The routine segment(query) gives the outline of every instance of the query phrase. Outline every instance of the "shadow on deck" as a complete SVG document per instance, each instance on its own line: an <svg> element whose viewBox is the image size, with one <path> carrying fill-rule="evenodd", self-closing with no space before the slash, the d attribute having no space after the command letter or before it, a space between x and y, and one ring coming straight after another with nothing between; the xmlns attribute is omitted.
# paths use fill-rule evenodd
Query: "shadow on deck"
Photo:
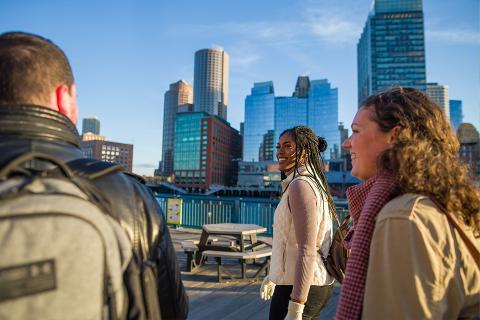
<svg viewBox="0 0 480 320"><path fill-rule="evenodd" d="M261 300L259 294L261 281L253 282L237 282L233 281L224 283L217 283L217 271L215 261L209 262L197 271L192 273L186 272L186 256L181 247L181 242L185 240L197 240L200 236L200 230L190 229L170 229L170 231L177 255L178 262L182 271L182 279L188 295L190 303L188 319L194 320L201 319L212 319L216 320L225 319L233 320L254 319L268 319L270 302ZM332 297L328 305L322 312L320 319L333 319L335 314L335 310L339 294L339 287L335 285ZM234 261L225 263L228 269L234 273L240 275L240 265Z"/></svg>

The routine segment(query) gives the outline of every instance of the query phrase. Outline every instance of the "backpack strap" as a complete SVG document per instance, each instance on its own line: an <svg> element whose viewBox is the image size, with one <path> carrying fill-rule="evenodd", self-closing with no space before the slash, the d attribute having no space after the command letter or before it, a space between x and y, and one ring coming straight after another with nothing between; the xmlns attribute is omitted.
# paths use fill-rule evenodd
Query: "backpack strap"
<svg viewBox="0 0 480 320"><path fill-rule="evenodd" d="M107 162L94 159L83 158L79 158L68 162L67 165L76 175L91 180L97 179L106 175L118 172L125 172L125 169L121 165L114 163Z"/></svg>
<svg viewBox="0 0 480 320"><path fill-rule="evenodd" d="M3 167L0 171L0 179L6 179L11 175L15 173L20 173L26 175L31 174L31 170L22 166L29 161L34 161L38 160L48 162L51 164L56 166L56 170L60 172L65 176L69 178L73 177L73 171L60 159L45 153L37 152L32 151L13 158L8 161Z"/></svg>

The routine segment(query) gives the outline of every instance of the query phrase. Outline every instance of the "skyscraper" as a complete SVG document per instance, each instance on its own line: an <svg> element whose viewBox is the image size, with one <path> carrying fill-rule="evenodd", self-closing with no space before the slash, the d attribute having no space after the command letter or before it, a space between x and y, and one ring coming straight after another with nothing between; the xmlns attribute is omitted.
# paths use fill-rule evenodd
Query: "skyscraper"
<svg viewBox="0 0 480 320"><path fill-rule="evenodd" d="M168 176L173 173L174 157L175 122L177 112L192 111L191 104L193 101L193 90L192 86L183 80L171 84L169 89L164 96L164 108L163 131L162 160L163 170L162 174Z"/></svg>
<svg viewBox="0 0 480 320"><path fill-rule="evenodd" d="M227 118L228 94L228 68L229 58L226 52L221 49L213 48L211 49L204 49L200 50L195 53L194 75L194 108L195 112L205 112L211 115L216 115L226 120Z"/></svg>
<svg viewBox="0 0 480 320"><path fill-rule="evenodd" d="M264 82L254 83L254 86L251 90L251 94L246 97L245 102L245 118L243 136L243 161L259 161L259 147L262 142L264 134L274 129L274 118L275 102L273 82L269 81L270 82Z"/></svg>
<svg viewBox="0 0 480 320"><path fill-rule="evenodd" d="M274 161L275 156L274 151L274 147L276 143L274 136L274 130L272 129L273 130L268 130L268 132L263 135L263 139L261 145L260 143L259 152L259 161Z"/></svg>
<svg viewBox="0 0 480 320"><path fill-rule="evenodd" d="M331 86L327 79L309 81L309 76L299 76L297 80L295 91L291 97L274 97L273 82L255 83L250 95L245 98L244 150L243 155L243 161L265 161L275 159L275 146L281 133L285 130L298 125L307 125L318 135L324 137L327 141L329 148L324 154L325 159L336 158L340 156L340 134L338 128L338 89Z"/></svg>
<svg viewBox="0 0 480 320"><path fill-rule="evenodd" d="M358 100L359 104L367 97L372 94L394 85L413 87L426 92L426 84L425 52L424 29L424 22L422 4L422 0L374 0L367 20L357 46L358 94Z"/></svg>
<svg viewBox="0 0 480 320"><path fill-rule="evenodd" d="M449 105L450 100L449 99L448 86L444 85L440 85L437 83L427 83L427 93L432 99L442 110L448 119L450 118L450 103Z"/></svg>
<svg viewBox="0 0 480 320"><path fill-rule="evenodd" d="M206 190L211 184L220 185L232 186L236 184L238 164L239 157L241 156L241 137L237 130L233 129L228 122L216 116L212 116L202 112L192 112L188 113L179 113L176 118L175 141L175 158L174 162L175 178L175 184L179 186Z"/></svg>
<svg viewBox="0 0 480 320"><path fill-rule="evenodd" d="M95 116L91 116L84 118L82 122L82 134L84 134L88 132L98 135L100 134L100 120Z"/></svg>
<svg viewBox="0 0 480 320"><path fill-rule="evenodd" d="M325 138L328 145L327 149L324 155L325 159L338 158L340 157L340 134L338 128L338 88L332 88L327 79L323 79L321 80L312 80L310 83L310 89L308 97L308 116L307 121L308 125L317 135Z"/></svg>
<svg viewBox="0 0 480 320"><path fill-rule="evenodd" d="M275 97L275 128L274 145L276 145L280 135L284 130L300 125L308 125L307 115L308 115L308 98L288 97Z"/></svg>
<svg viewBox="0 0 480 320"><path fill-rule="evenodd" d="M297 81L294 93L293 92L292 96L301 98L305 98L308 97L309 93L310 85L310 81L308 76L298 76Z"/></svg>
<svg viewBox="0 0 480 320"><path fill-rule="evenodd" d="M457 130L462 122L463 122L462 100L450 100L450 119L453 126L455 130Z"/></svg>

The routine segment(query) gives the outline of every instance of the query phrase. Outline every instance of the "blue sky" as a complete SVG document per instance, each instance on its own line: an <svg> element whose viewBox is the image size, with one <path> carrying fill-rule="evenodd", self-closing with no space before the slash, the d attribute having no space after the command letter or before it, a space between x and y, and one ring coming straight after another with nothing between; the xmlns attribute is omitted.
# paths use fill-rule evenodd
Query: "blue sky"
<svg viewBox="0 0 480 320"><path fill-rule="evenodd" d="M181 79L193 83L194 52L200 48L223 47L230 54L230 85L228 120L237 130L244 117L244 100L254 82L273 80L276 95L291 95L298 75L309 75L311 79L328 79L339 91L339 119L349 126L357 108L356 46L371 4L371 0L301 0L297 1L277 0L257 0L227 1L223 0L147 1L94 1L0 0L0 32L18 30L36 33L51 39L65 51L71 62L76 78L80 109L80 118L94 114L101 119L101 131L109 140L134 144L134 172L151 175L161 157L163 113L163 96L169 85ZM424 0L427 68L427 81L449 85L450 98L463 100L465 122L471 122L480 130L480 57L479 0Z"/></svg>

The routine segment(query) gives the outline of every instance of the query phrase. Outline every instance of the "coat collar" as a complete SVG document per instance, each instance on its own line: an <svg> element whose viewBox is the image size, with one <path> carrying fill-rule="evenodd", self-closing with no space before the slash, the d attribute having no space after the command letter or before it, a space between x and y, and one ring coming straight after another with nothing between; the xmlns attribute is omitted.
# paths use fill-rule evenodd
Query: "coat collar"
<svg viewBox="0 0 480 320"><path fill-rule="evenodd" d="M43 140L53 141L57 141L70 144L76 147L80 147L80 138L77 130L74 124L64 115L56 111L43 106L33 105L25 105L0 105L0 138L5 138L12 137Z"/></svg>

